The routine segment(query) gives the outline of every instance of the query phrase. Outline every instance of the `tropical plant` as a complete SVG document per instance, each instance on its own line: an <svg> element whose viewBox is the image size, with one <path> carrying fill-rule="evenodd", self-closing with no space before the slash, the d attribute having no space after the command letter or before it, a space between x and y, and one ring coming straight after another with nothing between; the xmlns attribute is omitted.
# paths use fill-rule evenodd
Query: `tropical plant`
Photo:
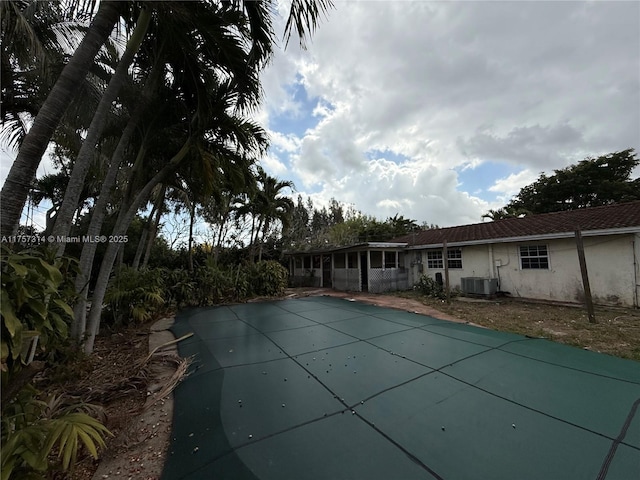
<svg viewBox="0 0 640 480"><path fill-rule="evenodd" d="M126 325L131 322L143 323L149 320L159 313L165 304L166 295L164 278L167 272L163 269L145 269L137 270L131 267L122 266L111 279L105 297L107 307L105 320L109 319L117 326Z"/></svg>
<svg viewBox="0 0 640 480"><path fill-rule="evenodd" d="M261 296L278 296L283 295L288 283L288 270L278 262L270 260L271 261L260 261L253 266L252 271L252 289L255 294Z"/></svg>
<svg viewBox="0 0 640 480"><path fill-rule="evenodd" d="M125 2L102 1L99 6L98 10L82 41L63 70L46 98L40 107L31 127L22 140L17 156L10 169L0 194L0 202L3 206L3 214L0 218L0 235L9 235L16 231L22 210L27 198L30 186L51 137L65 111L78 92L77 86L82 82L92 65L96 55L111 33L120 16L120 10Z"/></svg>
<svg viewBox="0 0 640 480"><path fill-rule="evenodd" d="M294 189L294 184L290 181L282 181L268 175L262 168L258 166L256 178L258 186L257 190L250 192L245 198L245 204L238 209L239 215L251 215L252 228L251 229L249 250L250 260L254 261L255 249L259 247L258 256L258 261L262 260L262 250L272 224L279 221L285 229L288 227L294 204L291 199L283 195L284 189Z"/></svg>
<svg viewBox="0 0 640 480"><path fill-rule="evenodd" d="M16 390L11 384L13 375L37 353L44 353L47 349L54 348L67 337L69 324L73 314L70 304L74 293L72 282L74 265L72 260L66 258L54 259L52 252L44 252L36 250L27 250L17 253L3 247L1 258L1 297L0 310L2 317L2 338L1 342L2 382L3 389ZM30 350L29 344L36 341L38 346Z"/></svg>
<svg viewBox="0 0 640 480"><path fill-rule="evenodd" d="M41 479L43 472L58 468L66 471L74 467L79 451L83 447L93 458L98 459L98 450L105 447L104 438L112 433L98 420L89 414L97 414L97 408L89 404L69 404L61 397L52 396L44 400L39 400L34 389L28 386L20 391L19 395L11 402L3 406L1 425L1 480ZM54 459L53 453L57 453L57 463Z"/></svg>

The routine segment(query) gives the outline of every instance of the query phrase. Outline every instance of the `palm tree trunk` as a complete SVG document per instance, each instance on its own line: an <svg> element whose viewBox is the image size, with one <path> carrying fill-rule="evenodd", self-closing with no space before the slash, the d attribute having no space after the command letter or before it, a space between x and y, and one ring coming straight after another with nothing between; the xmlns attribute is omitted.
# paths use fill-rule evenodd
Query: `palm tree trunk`
<svg viewBox="0 0 640 480"><path fill-rule="evenodd" d="M52 235L56 236L68 236L70 231L74 213L83 189L86 176L92 161L96 145L100 139L105 128L110 110L128 76L128 70L146 34L151 18L151 9L143 7L139 15L136 27L131 37L114 73L102 97L90 124L87 134L74 165L65 193L61 207L57 215ZM62 242L57 245L57 255L62 257L66 244Z"/></svg>
<svg viewBox="0 0 640 480"><path fill-rule="evenodd" d="M146 241L149 235L149 233L153 219L152 218L153 210L149 216L141 233L141 236L137 246L137 248L132 264L132 268L137 271L139 267L142 256L146 246Z"/></svg>
<svg viewBox="0 0 640 480"><path fill-rule="evenodd" d="M189 238L188 243L188 251L189 271L192 272L194 271L193 254L193 230L195 218L195 205L196 205L194 200L191 201L190 209L189 214L190 212Z"/></svg>
<svg viewBox="0 0 640 480"><path fill-rule="evenodd" d="M255 230L255 238L252 242L251 255L251 262L253 263L255 262L256 248L258 247L258 243L259 235L262 229L264 220L264 217L260 216L257 228Z"/></svg>
<svg viewBox="0 0 640 480"><path fill-rule="evenodd" d="M84 347L85 353L92 353L95 339L99 328L103 303L112 269L121 243L109 243L101 265L95 287L88 319L88 330ZM112 236L120 236L125 234L141 204L148 198L153 188L165 179L179 164L186 157L191 145L191 141L187 140L181 149L144 187L136 196L124 213L126 207L123 207L114 227Z"/></svg>
<svg viewBox="0 0 640 480"><path fill-rule="evenodd" d="M35 177L40 161L63 114L78 91L77 87L85 77L96 55L111 33L118 20L121 6L120 2L102 1L100 6L85 36L69 62L65 67L39 111L30 130L25 137L14 161L0 193L0 205L2 205L2 214L0 218L0 236L15 234L19 225L22 211L27 198L31 183Z"/></svg>
<svg viewBox="0 0 640 480"><path fill-rule="evenodd" d="M221 249L222 249L222 242L225 235L227 221L229 220L230 213L228 209L222 216L216 241L214 251L214 260L216 264L217 264Z"/></svg>
<svg viewBox="0 0 640 480"><path fill-rule="evenodd" d="M112 191L115 185L120 165L123 161L126 149L141 119L145 103L141 103L136 109L125 128L111 159L111 163L103 182L100 194L96 203L86 235L93 239L100 234L106 214L107 205L111 198ZM75 281L75 289L78 296L78 301L74 309L74 320L71 326L71 336L79 341L86 331L86 307L93 264L97 247L97 242L85 242L83 246L79 263L78 274ZM137 156L143 156L145 151L142 147Z"/></svg>
<svg viewBox="0 0 640 480"><path fill-rule="evenodd" d="M261 242L259 248L259 252L258 261L261 262L262 260L263 247L266 234L267 234L270 224L269 218L267 217L264 223L264 225L262 237Z"/></svg>
<svg viewBox="0 0 640 480"><path fill-rule="evenodd" d="M159 199L160 204L156 211L156 218L152 222L150 226L150 233L147 241L146 248L142 264L142 268L146 267L148 263L153 245L155 241L161 218L165 207L164 203L165 199L165 194L167 189L166 185L164 185L161 193Z"/></svg>

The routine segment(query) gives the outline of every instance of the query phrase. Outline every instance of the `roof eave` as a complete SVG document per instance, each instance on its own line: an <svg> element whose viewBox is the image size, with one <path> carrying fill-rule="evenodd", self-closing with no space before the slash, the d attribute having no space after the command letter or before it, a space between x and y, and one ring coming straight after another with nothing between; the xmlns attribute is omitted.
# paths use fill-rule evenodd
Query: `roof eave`
<svg viewBox="0 0 640 480"><path fill-rule="evenodd" d="M447 242L448 247L477 245L499 243L509 243L558 239L571 238L575 236L575 230L568 232L564 232L523 236L519 236L474 240L459 242ZM580 231L583 237L610 235L615 235L640 233L640 226L626 227L608 229L588 230ZM444 243L439 243L407 246L407 250L411 250L433 248L442 248Z"/></svg>

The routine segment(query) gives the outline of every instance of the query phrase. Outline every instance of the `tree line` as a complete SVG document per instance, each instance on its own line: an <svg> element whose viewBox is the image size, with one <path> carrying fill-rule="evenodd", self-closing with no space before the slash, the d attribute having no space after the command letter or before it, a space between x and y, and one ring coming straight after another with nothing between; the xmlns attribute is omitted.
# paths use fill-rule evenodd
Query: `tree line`
<svg viewBox="0 0 640 480"><path fill-rule="evenodd" d="M332 5L330 0L292 0L282 37L274 28L276 1L117 1L71 0L60 2L17 0L0 2L0 76L2 92L2 124L0 139L18 152L0 193L0 236L10 239L19 231L21 214L29 197L37 202L47 198L53 204L47 215L46 234L65 239L81 232L89 237L128 238L129 231L138 231L133 263L145 264L158 236L160 219L170 205L185 212L192 224L200 208L210 207L210 214L224 219L226 205L232 205L251 222L250 247L259 257L259 245L287 206L280 196L287 183L264 174L258 163L269 146L268 135L251 115L262 102L261 75L281 37L286 45L295 34L302 48ZM130 314L141 316L139 298L157 299L154 281L144 291L134 288L107 293L111 279L114 266L125 252L122 242L70 244L61 240L53 250L20 250L19 245L2 245L2 478L27 478L47 469L50 451L59 451L64 468L70 468L80 442L95 453L104 428L92 418L76 413L51 420L41 418L33 392L21 389L36 372L35 363L55 358L56 350L42 348L64 339L68 332L91 353L105 302L132 308ZM228 289L240 286L243 292L281 285L282 273L280 266L262 263L251 268L236 268L221 289L216 268L201 269L207 298L190 298L196 276L181 273L172 290L165 292L185 304L207 302L225 295ZM49 147L60 172L35 180L37 170ZM20 409L28 404L33 416L20 415ZM38 354L29 367L30 344Z"/></svg>
<svg viewBox="0 0 640 480"><path fill-rule="evenodd" d="M564 168L554 170L552 175L541 173L536 181L524 187L520 191L506 206L496 210L490 210L482 217L497 220L536 214L556 212L640 200L640 178L632 179L631 175L640 162L634 150L630 148L622 151L610 153L594 158L590 157Z"/></svg>
<svg viewBox="0 0 640 480"><path fill-rule="evenodd" d="M276 3L247 1L229 2L198 1L194 2L41 2L26 0L0 3L2 22L2 137L18 150L0 195L3 211L0 220L1 236L16 234L21 213L31 191L34 198L50 197L53 206L48 215L48 232L56 238L69 237L83 215L89 214L86 234L92 237L106 234L123 237L139 212L152 208L146 220L146 235L150 240L156 235L158 219L168 198L179 198L183 208L193 220L197 205L213 198L223 203L227 196L242 197L254 220L251 245L269 228L273 212L262 200L279 181L267 177L256 165L269 146L265 130L250 117L262 99L260 73L270 60L278 38L272 26ZM121 244L107 244L96 275L92 275L97 243L85 243L79 255L79 267L75 283L78 299L71 331L90 351L98 328L103 300ZM328 2L293 1L284 33L286 43L296 31L302 46L332 4ZM35 173L50 143L61 172L35 181ZM56 244L57 257L64 255L66 242ZM88 292L92 291L91 309L86 317ZM108 217L110 230L104 231Z"/></svg>

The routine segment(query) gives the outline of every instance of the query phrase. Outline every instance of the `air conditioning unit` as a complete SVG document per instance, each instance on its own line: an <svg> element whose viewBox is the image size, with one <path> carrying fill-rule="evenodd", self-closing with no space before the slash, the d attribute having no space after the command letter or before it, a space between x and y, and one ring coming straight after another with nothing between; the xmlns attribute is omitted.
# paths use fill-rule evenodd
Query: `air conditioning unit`
<svg viewBox="0 0 640 480"><path fill-rule="evenodd" d="M461 278L461 291L466 294L490 296L495 294L497 290L497 284L498 280L494 278L470 277Z"/></svg>

